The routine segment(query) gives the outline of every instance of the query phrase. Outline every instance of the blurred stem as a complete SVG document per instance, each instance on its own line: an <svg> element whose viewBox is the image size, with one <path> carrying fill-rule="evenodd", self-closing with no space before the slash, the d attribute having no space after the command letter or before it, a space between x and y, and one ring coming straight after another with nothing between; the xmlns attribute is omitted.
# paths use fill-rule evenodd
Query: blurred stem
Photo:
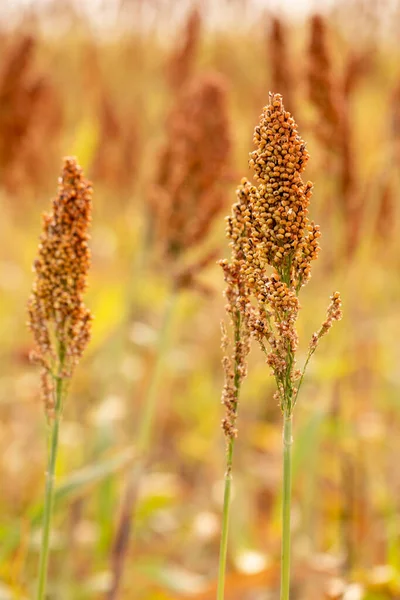
<svg viewBox="0 0 400 600"><path fill-rule="evenodd" d="M227 453L227 467L225 477L225 479L223 513L221 534L219 563L218 582L217 600L224 600L225 578L226 569L227 547L228 537L229 517L232 477L232 467L234 443L234 439L232 437L229 442Z"/></svg>
<svg viewBox="0 0 400 600"><path fill-rule="evenodd" d="M179 291L174 288L171 292L167 300L159 334L156 355L150 382L147 392L144 399L144 410L139 427L137 446L140 458L147 454L151 440L157 403L157 398L158 386L163 366L163 360L167 349L170 325L173 313L178 297Z"/></svg>
<svg viewBox="0 0 400 600"><path fill-rule="evenodd" d="M47 573L48 569L49 545L54 499L54 487L55 469L57 457L59 436L59 430L62 407L63 383L62 372L65 355L65 350L61 344L59 351L59 371L56 378L55 401L55 414L54 419L51 423L51 427L49 443L45 493L43 514L42 535L40 555L38 584L37 593L37 600L43 600L46 596Z"/></svg>
<svg viewBox="0 0 400 600"><path fill-rule="evenodd" d="M179 295L179 289L173 288L169 295L164 309L164 313L159 333L155 359L153 365L150 382L146 392L143 404L143 411L137 435L137 447L138 455L136 464L129 474L125 490L119 519L113 544L111 560L112 581L107 596L107 600L115 600L118 596L122 581L125 563L127 557L131 530L131 521L138 494L141 479L145 470L147 456L150 448L155 421L159 383L162 374L164 359L168 346L169 332L173 314Z"/></svg>
<svg viewBox="0 0 400 600"><path fill-rule="evenodd" d="M232 478L233 455L235 438L233 436L228 439L224 493L223 510L221 535L217 594L217 600L224 600L225 581L229 520ZM234 334L235 340L234 384L235 394L235 404L234 406L235 416L237 416L238 402L239 398L241 378L238 360L238 354L237 349L241 341L241 316L240 311L237 311L234 318L235 328Z"/></svg>
<svg viewBox="0 0 400 600"><path fill-rule="evenodd" d="M289 600L290 584L290 557L291 535L291 500L292 456L292 414L284 414L283 442L283 493L282 516L282 542L281 565L281 589L280 600Z"/></svg>

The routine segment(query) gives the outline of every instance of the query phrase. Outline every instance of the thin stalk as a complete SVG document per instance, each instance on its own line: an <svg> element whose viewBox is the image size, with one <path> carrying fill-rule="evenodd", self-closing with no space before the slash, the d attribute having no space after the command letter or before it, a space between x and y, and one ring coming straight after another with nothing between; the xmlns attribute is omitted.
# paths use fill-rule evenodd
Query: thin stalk
<svg viewBox="0 0 400 600"><path fill-rule="evenodd" d="M291 500L292 456L292 414L284 415L283 442L283 490L282 513L282 542L281 565L281 587L280 600L289 600L290 584L290 557L291 535Z"/></svg>
<svg viewBox="0 0 400 600"><path fill-rule="evenodd" d="M217 596L217 600L224 600L225 580L227 552L231 492L232 480L232 475L233 455L235 438L231 437L228 442L224 491L223 511L220 546ZM241 314L237 310L235 321L235 353L234 376L234 382L236 402L234 408L236 415L237 413L241 379L237 355L237 348L240 343L241 325Z"/></svg>
<svg viewBox="0 0 400 600"><path fill-rule="evenodd" d="M165 307L163 318L160 329L155 360L151 379L144 401L144 410L139 428L137 446L139 457L142 458L147 453L151 439L157 403L159 381L161 376L163 365L163 360L167 349L169 334L169 328L179 292L174 288L168 298Z"/></svg>
<svg viewBox="0 0 400 600"><path fill-rule="evenodd" d="M116 600L122 583L124 568L127 556L132 525L132 514L138 495L141 479L145 470L147 457L152 437L156 413L159 382L161 378L163 367L163 360L168 346L169 332L173 314L179 294L179 290L173 289L167 300L159 333L157 348L150 383L145 394L142 417L139 426L137 437L137 449L138 453L136 465L129 473L124 495L119 519L114 540L111 556L112 583L106 596L108 600Z"/></svg>
<svg viewBox="0 0 400 600"><path fill-rule="evenodd" d="M228 445L227 458L227 467L225 475L224 500L223 507L223 513L221 534L220 549L219 566L218 579L217 600L224 600L225 578L226 569L227 549L229 523L230 501L231 495L232 473L232 465L234 444L234 440L232 437Z"/></svg>
<svg viewBox="0 0 400 600"><path fill-rule="evenodd" d="M309 362L315 351L315 348L311 349L310 349L307 355L306 360L303 367L298 385L297 386L297 391L296 391L292 406L294 407L296 403L299 392L303 382L304 378Z"/></svg>
<svg viewBox="0 0 400 600"><path fill-rule="evenodd" d="M63 387L63 380L61 376L56 377L55 404L55 416L51 427L49 443L48 462L46 476L46 482L43 519L42 534L39 568L39 575L37 591L37 600L43 600L45 597L47 578L50 533L54 500L54 489L55 467L57 458L59 434L59 430L61 414Z"/></svg>

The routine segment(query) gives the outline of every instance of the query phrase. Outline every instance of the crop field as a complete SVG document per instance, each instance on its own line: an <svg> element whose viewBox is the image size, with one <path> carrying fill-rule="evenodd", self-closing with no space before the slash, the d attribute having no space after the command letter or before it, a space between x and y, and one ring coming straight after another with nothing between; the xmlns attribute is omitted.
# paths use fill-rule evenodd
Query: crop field
<svg viewBox="0 0 400 600"><path fill-rule="evenodd" d="M72 0L33 1L0 5L0 600L364 600L400 599L400 386L400 5L398 0L353 0L307 5L261 1L106 0L86 3Z"/></svg>

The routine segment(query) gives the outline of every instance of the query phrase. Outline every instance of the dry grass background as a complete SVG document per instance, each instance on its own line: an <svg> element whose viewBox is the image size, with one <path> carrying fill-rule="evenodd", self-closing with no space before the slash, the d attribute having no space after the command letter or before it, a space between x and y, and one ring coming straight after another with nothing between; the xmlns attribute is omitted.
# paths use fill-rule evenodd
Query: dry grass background
<svg viewBox="0 0 400 600"><path fill-rule="evenodd" d="M76 375L63 419L48 598L83 599L104 597L109 581L110 553L128 469L134 464L136 432L152 367L160 321L170 281L178 276L154 237L151 192L157 177L172 114L193 78L215 70L226 86L233 158L222 179L224 207L199 251L191 248L182 270L217 248L221 257L227 254L222 214L229 214L236 184L248 173L247 159L254 127L270 90L283 93L312 155L306 175L315 183L311 216L322 226L321 254L302 299L301 338L306 341L325 314L326 290L341 289L345 315L313 362L296 412L294 462L293 598L387 599L400 597L400 436L399 377L400 231L398 199L400 190L400 70L399 63L400 5L371 1L335 2L327 13L294 21L268 7L254 19L249 2L221 2L217 24L203 11L183 10L179 3L121 1L118 19L106 21L107 2L96 9L96 24L66 0L29 7L13 21L3 17L0 34L0 357L0 599L32 597L37 566L40 517L45 459L45 430L37 369L28 362L31 340L26 329L26 302L32 281L31 266L36 250L40 214L54 194L62 155L77 155L95 189L91 248L93 263L87 301L95 317L92 342ZM180 295L162 379L151 459L138 502L135 540L130 551L121 598L209 600L215 596L225 443L220 429L222 376L219 323L224 311L222 275L213 260ZM280 539L279 519L281 419L262 354L252 351L250 376L243 386L237 447L226 600L277 598Z"/></svg>

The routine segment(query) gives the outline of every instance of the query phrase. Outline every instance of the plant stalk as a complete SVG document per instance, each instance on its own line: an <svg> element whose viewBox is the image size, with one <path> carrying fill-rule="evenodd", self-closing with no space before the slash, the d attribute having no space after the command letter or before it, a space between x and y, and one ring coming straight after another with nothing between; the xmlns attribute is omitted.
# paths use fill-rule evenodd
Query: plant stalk
<svg viewBox="0 0 400 600"><path fill-rule="evenodd" d="M227 549L229 522L230 501L231 495L232 473L232 467L234 443L234 438L231 438L228 445L227 456L227 467L225 475L225 481L224 494L222 523L220 547L219 568L218 577L217 600L224 600L225 578L226 569Z"/></svg>
<svg viewBox="0 0 400 600"><path fill-rule="evenodd" d="M223 510L221 534L217 594L217 600L224 600L226 565L228 536L231 492L232 480L232 474L233 456L235 437L230 437L228 443L227 448L226 469L225 476L224 493ZM241 380L237 355L237 350L240 343L241 335L241 316L240 311L236 311L234 323L235 359L234 370L235 404L234 409L237 417L238 404L241 384Z"/></svg>
<svg viewBox="0 0 400 600"><path fill-rule="evenodd" d="M144 410L139 428L137 446L140 460L147 454L149 446L151 440L157 404L158 390L158 386L162 371L163 365L163 360L167 349L169 334L169 328L179 292L174 289L170 294L167 300L158 339L157 350L150 383L144 401Z"/></svg>
<svg viewBox="0 0 400 600"><path fill-rule="evenodd" d="M159 382L162 374L163 360L167 349L171 322L179 293L177 289L173 289L167 300L159 333L157 348L151 376L151 380L144 398L142 417L139 426L137 441L137 449L138 453L136 465L129 473L123 499L122 505L111 554L111 563L112 579L110 588L106 596L107 600L116 600L121 587L131 534L132 524L132 516L138 495L141 479L146 467L147 457L152 437L156 413Z"/></svg>
<svg viewBox="0 0 400 600"><path fill-rule="evenodd" d="M39 574L37 592L37 600L44 600L46 592L50 536L54 499L54 490L55 468L57 458L59 434L59 430L61 415L63 384L63 380L61 376L57 376L57 380L55 394L55 415L54 420L51 426L48 455L48 463L47 468L42 531L41 549L40 553Z"/></svg>
<svg viewBox="0 0 400 600"><path fill-rule="evenodd" d="M280 600L289 600L290 586L290 557L291 535L291 490L292 468L292 414L284 414L283 442L283 488L282 511L282 541L281 564L281 587Z"/></svg>

